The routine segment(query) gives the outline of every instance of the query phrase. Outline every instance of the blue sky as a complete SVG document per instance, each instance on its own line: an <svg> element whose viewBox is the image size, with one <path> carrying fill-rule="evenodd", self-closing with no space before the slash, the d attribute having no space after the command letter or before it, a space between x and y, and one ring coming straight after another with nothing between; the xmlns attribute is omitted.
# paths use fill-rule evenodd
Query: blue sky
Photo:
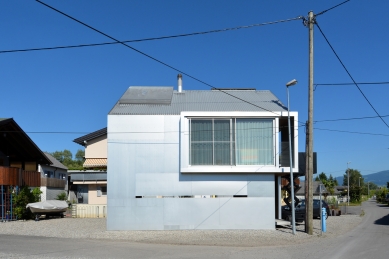
<svg viewBox="0 0 389 259"><path fill-rule="evenodd" d="M40 51L0 53L1 85L0 117L7 118L12 117L43 151L70 150L74 153L82 147L71 141L85 134L106 127L108 112L129 86L176 86L177 72L117 43L116 45ZM299 122L306 122L308 112L308 30L300 20L237 30L179 38L131 43L133 47L215 87L226 88L255 88L259 90L271 90L283 103L287 104L285 83L295 78L300 82L290 89L291 110L299 112ZM292 1L288 0L266 1L171 1L110 1L106 0L58 1L46 0L44 2L119 40L132 40L214 30L295 18L301 15L306 17L310 9L316 14L344 1ZM369 174L389 169L389 127L379 118L332 121L323 121L377 116L367 100L381 116L389 115L388 97L389 84L376 85L360 85L361 92L355 85L337 86L316 86L314 95L314 150L318 155L318 171L337 176L342 176L348 165L364 174ZM364 1L352 0L317 17L318 24L356 82L388 82L389 40L388 28L389 24L389 0ZM108 42L112 40L34 1L2 1L0 11L0 51ZM314 32L314 83L348 83L352 82L316 26ZM189 90L211 88L184 75L183 88ZM299 151L305 151L305 128L299 127ZM388 125L389 117L382 117Z"/></svg>

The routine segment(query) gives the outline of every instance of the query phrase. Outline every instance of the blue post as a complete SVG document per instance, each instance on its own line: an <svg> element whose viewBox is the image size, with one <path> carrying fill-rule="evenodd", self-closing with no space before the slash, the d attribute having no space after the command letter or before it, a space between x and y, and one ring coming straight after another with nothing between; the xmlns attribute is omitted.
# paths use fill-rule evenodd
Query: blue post
<svg viewBox="0 0 389 259"><path fill-rule="evenodd" d="M13 220L13 203L12 198L13 200L12 193L11 191L11 200L10 198L11 204L10 212L11 214L10 213L11 221Z"/></svg>
<svg viewBox="0 0 389 259"><path fill-rule="evenodd" d="M326 213L327 214L326 212L326 208L322 208L322 218L321 216L322 220L322 232L326 232L326 215L327 217Z"/></svg>
<svg viewBox="0 0 389 259"><path fill-rule="evenodd" d="M4 219L4 201L3 197L4 199L3 194L3 185L1 185L1 211L2 209L1 214L2 214L1 218L2 223Z"/></svg>

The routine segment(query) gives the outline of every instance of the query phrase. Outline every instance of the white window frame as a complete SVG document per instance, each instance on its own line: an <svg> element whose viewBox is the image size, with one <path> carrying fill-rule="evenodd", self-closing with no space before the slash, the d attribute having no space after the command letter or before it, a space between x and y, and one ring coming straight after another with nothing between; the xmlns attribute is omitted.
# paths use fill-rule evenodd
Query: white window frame
<svg viewBox="0 0 389 259"><path fill-rule="evenodd" d="M287 111L272 113L274 112L182 112L180 116L180 172L183 173L282 173L289 172L289 168L281 168L279 165L279 143L280 141L278 132L279 132L279 119L277 118L287 116ZM189 164L190 160L189 154L190 144L190 122L189 118L202 118L207 119L215 118L213 119L222 118L255 118L274 119L273 126L273 134L274 165L223 165L219 166L215 165L209 165L205 166L196 165L192 166ZM297 127L298 117L298 112L290 112L290 115L295 119L294 128L295 143L294 148L295 154L298 154L298 129ZM298 156L295 156L294 166L293 170L297 173L298 163Z"/></svg>

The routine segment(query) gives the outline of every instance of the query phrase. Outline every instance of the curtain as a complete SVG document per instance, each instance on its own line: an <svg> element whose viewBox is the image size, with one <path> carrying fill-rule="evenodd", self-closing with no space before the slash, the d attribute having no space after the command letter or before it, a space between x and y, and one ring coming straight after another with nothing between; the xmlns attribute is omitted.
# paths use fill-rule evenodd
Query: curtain
<svg viewBox="0 0 389 259"><path fill-rule="evenodd" d="M263 119L236 119L236 165L270 165L274 164L273 147L273 120Z"/></svg>

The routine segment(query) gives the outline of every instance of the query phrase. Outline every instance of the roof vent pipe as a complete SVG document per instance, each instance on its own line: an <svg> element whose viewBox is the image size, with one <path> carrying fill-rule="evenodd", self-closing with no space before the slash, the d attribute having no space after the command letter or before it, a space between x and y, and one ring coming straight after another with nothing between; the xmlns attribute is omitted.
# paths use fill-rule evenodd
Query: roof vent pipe
<svg viewBox="0 0 389 259"><path fill-rule="evenodd" d="M181 94L182 90L182 75L180 74L179 73L177 77L178 83L178 92L180 92Z"/></svg>

